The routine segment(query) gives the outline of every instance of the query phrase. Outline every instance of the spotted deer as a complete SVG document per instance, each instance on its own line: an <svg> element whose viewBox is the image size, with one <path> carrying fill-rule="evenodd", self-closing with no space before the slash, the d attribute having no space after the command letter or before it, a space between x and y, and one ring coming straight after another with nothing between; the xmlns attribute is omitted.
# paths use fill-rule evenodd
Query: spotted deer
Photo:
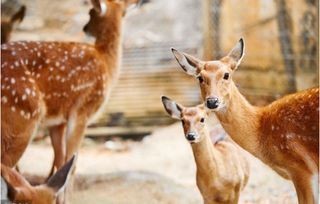
<svg viewBox="0 0 320 204"><path fill-rule="evenodd" d="M249 163L243 154L243 150L230 141L223 137L218 138L212 143L208 127L206 123L207 117L207 111L203 105L199 105L194 107L185 107L164 96L162 98L162 102L167 113L174 119L181 120L184 132L186 138L191 144L192 149L197 168L196 177L197 185L202 195L205 204L209 204L230 203L237 204L239 199L240 193L244 188L247 183L249 176Z"/></svg>
<svg viewBox="0 0 320 204"><path fill-rule="evenodd" d="M57 196L62 190L68 181L68 179L74 166L75 160L75 156L73 156L70 161L69 161L60 169L44 184L36 186L31 186L27 180L15 170L2 164L1 165L1 177L6 182L1 184L1 191L5 191L7 195L4 195L1 200L4 201L7 199L14 203L21 203L44 204L52 204L55 200Z"/></svg>
<svg viewBox="0 0 320 204"><path fill-rule="evenodd" d="M1 87L2 129L1 158L3 163L11 167L15 165L21 156L29 142L39 126L48 127L54 150L54 164L50 175L64 164L79 148L87 125L97 117L106 103L111 89L119 74L121 54L121 47L122 21L128 7L139 2L136 0L92 0L93 9L90 10L90 19L83 29L86 33L96 38L94 45L84 43L68 42L28 42L24 41L7 43L1 46Z"/></svg>
<svg viewBox="0 0 320 204"><path fill-rule="evenodd" d="M1 3L1 44L8 42L10 40L12 31L15 25L22 21L24 18L26 11L26 6L21 4L16 0L5 0L7 1Z"/></svg>
<svg viewBox="0 0 320 204"><path fill-rule="evenodd" d="M173 54L184 71L188 74L198 79L200 87L202 98L207 109L215 113L221 124L226 131L236 143L268 165L280 175L285 178L292 180L297 192L299 203L304 204L318 203L319 151L319 87L306 90L283 97L264 107L258 107L251 105L239 91L234 83L232 79L233 74L238 67L244 55L244 42L241 38L234 48L230 51L228 55L219 60L211 61L202 61L192 56L172 48Z"/></svg>

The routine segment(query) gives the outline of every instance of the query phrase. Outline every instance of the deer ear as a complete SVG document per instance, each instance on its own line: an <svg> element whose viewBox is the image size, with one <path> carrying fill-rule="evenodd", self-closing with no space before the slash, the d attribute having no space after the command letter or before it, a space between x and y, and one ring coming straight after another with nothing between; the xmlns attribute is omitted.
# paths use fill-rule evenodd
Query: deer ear
<svg viewBox="0 0 320 204"><path fill-rule="evenodd" d="M165 109L169 115L173 118L180 120L182 116L181 115L181 114L183 107L178 104L167 97L166 96L162 96L162 102L164 106Z"/></svg>
<svg viewBox="0 0 320 204"><path fill-rule="evenodd" d="M100 15L101 16L105 15L107 10L107 5L104 0L91 0L91 2L93 6L93 7Z"/></svg>
<svg viewBox="0 0 320 204"><path fill-rule="evenodd" d="M236 69L239 65L240 64L242 59L244 55L244 42L243 38L241 38L229 53L228 56L232 61L232 63L235 63L234 69Z"/></svg>
<svg viewBox="0 0 320 204"><path fill-rule="evenodd" d="M186 73L193 76L197 76L200 71L199 64L200 66L200 60L188 54L184 53L183 53L179 51L174 48L171 48L171 50L174 56L181 67Z"/></svg>
<svg viewBox="0 0 320 204"><path fill-rule="evenodd" d="M76 158L76 155L75 155L63 166L50 178L46 184L46 186L52 189L56 194L56 195L60 193L64 188L65 187L72 172L73 171Z"/></svg>
<svg viewBox="0 0 320 204"><path fill-rule="evenodd" d="M26 8L24 5L20 7L19 11L12 16L11 21L12 23L17 22L21 22L24 18L26 12Z"/></svg>

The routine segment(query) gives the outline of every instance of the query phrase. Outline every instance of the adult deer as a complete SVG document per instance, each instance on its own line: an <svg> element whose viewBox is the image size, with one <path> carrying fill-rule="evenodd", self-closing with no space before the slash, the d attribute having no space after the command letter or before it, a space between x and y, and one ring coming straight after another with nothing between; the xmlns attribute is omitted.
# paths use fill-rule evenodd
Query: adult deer
<svg viewBox="0 0 320 204"><path fill-rule="evenodd" d="M202 61L185 53L172 49L174 55L180 65L186 73L193 76L199 80L201 94L206 107L214 112L220 121L222 126L235 142L268 165L284 178L292 180L296 189L298 199L300 204L309 203L318 203L319 138L319 88L313 88L286 96L264 107L256 107L250 104L241 94L232 80L232 76L234 72L238 67L244 54L244 42L242 38L228 55L219 60L213 61Z"/></svg>
<svg viewBox="0 0 320 204"><path fill-rule="evenodd" d="M69 161L60 169L44 184L36 186L31 186L27 180L15 170L2 164L1 165L1 177L6 181L1 186L1 190L7 192L6 196L1 198L4 202L6 198L7 199L14 203L22 203L45 204L52 204L58 195L62 190L68 181L68 179L74 166L75 161L75 157L74 155L70 161Z"/></svg>
<svg viewBox="0 0 320 204"><path fill-rule="evenodd" d="M11 167L15 165L21 156L32 137L40 125L49 128L55 157L53 167L59 168L79 149L84 133L85 128L89 122L93 121L104 106L108 98L109 93L119 74L121 52L121 44L122 22L127 8L131 5L138 3L139 0L97 0L92 0L93 7L90 11L90 20L83 30L88 34L94 36L96 40L94 45L82 43L68 42L12 42L1 46L1 76L2 82L1 87L2 129L1 158L3 163ZM54 171L52 167L51 175Z"/></svg>
<svg viewBox="0 0 320 204"><path fill-rule="evenodd" d="M1 44L8 42L10 40L11 34L15 24L21 22L24 18L26 11L26 6L22 5L18 2L15 0L8 0L2 3L1 4Z"/></svg>
<svg viewBox="0 0 320 204"><path fill-rule="evenodd" d="M249 176L249 164L244 155L243 154L243 150L223 137L215 136L216 138L213 145L210 135L209 130L205 121L207 118L207 111L203 105L199 105L195 107L185 107L164 96L162 98L162 102L166 111L171 117L182 121L185 137L191 144L197 168L196 177L198 187L202 195L205 204L209 204L230 203L237 204L239 199L240 193L247 183Z"/></svg>

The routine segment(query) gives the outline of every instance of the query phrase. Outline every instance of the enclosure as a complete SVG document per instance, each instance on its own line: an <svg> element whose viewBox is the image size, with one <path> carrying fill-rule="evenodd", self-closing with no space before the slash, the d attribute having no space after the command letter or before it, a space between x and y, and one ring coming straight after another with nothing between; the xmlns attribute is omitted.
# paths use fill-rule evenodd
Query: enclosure
<svg viewBox="0 0 320 204"><path fill-rule="evenodd" d="M200 104L201 100L198 82L184 73L169 49L173 47L204 60L219 59L227 54L242 36L245 41L245 55L240 66L233 79L242 94L254 105L265 105L287 94L319 85L318 42L318 0L245 0L241 1L233 0L152 0L140 7L130 9L124 18L122 42L123 51L120 76L112 91L104 113L92 124L86 128L85 138L81 145L78 157L74 190L71 196L72 203L184 203L202 203L202 197L197 187L195 177L196 167L191 148L184 136L181 124L168 117L159 98L166 95L184 105L189 106ZM26 15L22 22L16 25L12 33L12 41L22 40L45 41L71 41L93 43L94 39L84 34L82 30L89 18L89 11L92 6L90 0L16 0L21 4L26 5ZM240 203L297 203L296 194L292 183L282 178L260 161L246 152L251 165L249 183L240 197ZM53 158L53 152L47 130L41 129L34 140L28 147L18 165L23 175L30 180L41 183L49 173Z"/></svg>

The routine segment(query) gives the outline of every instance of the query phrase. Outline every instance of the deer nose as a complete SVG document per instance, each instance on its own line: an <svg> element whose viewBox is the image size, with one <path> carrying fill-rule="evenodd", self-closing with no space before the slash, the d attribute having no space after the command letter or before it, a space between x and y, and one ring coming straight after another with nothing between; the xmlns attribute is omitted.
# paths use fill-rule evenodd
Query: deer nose
<svg viewBox="0 0 320 204"><path fill-rule="evenodd" d="M196 139L196 134L194 132L190 132L188 133L186 138L188 139L186 140L193 141Z"/></svg>
<svg viewBox="0 0 320 204"><path fill-rule="evenodd" d="M218 107L219 103L219 101L217 97L209 97L211 98L207 98L206 102L206 106L210 109L214 109Z"/></svg>

